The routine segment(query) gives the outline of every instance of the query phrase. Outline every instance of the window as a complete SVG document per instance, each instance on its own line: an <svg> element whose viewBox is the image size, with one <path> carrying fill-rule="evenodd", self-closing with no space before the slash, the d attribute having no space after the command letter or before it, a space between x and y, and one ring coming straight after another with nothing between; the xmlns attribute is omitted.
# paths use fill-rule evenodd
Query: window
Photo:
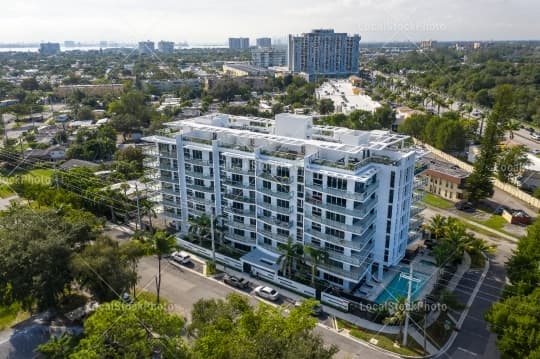
<svg viewBox="0 0 540 359"><path fill-rule="evenodd" d="M323 176L321 173L313 173L313 185L318 186L322 186Z"/></svg>
<svg viewBox="0 0 540 359"><path fill-rule="evenodd" d="M185 170L188 171L192 171L192 167L191 164L185 164Z"/></svg>
<svg viewBox="0 0 540 359"><path fill-rule="evenodd" d="M277 192L288 193L290 192L290 186L286 185L277 184Z"/></svg>
<svg viewBox="0 0 540 359"><path fill-rule="evenodd" d="M393 203L394 194L394 190L392 190L394 189L390 190L389 195L389 203Z"/></svg>
<svg viewBox="0 0 540 359"><path fill-rule="evenodd" d="M256 224L256 220L252 218L250 218L250 225L255 226Z"/></svg>
<svg viewBox="0 0 540 359"><path fill-rule="evenodd" d="M392 215L392 207L390 204L388 207L387 215L387 219L391 219Z"/></svg>
<svg viewBox="0 0 540 359"><path fill-rule="evenodd" d="M271 211L267 210L263 210L263 216L267 217L271 217Z"/></svg>
<svg viewBox="0 0 540 359"><path fill-rule="evenodd" d="M195 198L201 199L205 199L205 196L203 192L195 192Z"/></svg>
<svg viewBox="0 0 540 359"><path fill-rule="evenodd" d="M347 188L347 180L342 178L331 177L327 177L327 187L332 188L343 190L346 190Z"/></svg>
<svg viewBox="0 0 540 359"><path fill-rule="evenodd" d="M341 223L345 223L345 216L343 215L331 212L326 212L326 218L332 221L338 222Z"/></svg>
<svg viewBox="0 0 540 359"><path fill-rule="evenodd" d="M272 226L265 223L264 222L263 229L263 230L271 232L272 228Z"/></svg>
<svg viewBox="0 0 540 359"><path fill-rule="evenodd" d="M331 250L331 251L343 254L344 252L344 248L340 246L337 246L333 244L329 243L325 243L325 247L327 250Z"/></svg>
<svg viewBox="0 0 540 359"><path fill-rule="evenodd" d="M184 157L189 159L190 157L190 150L188 148L184 148Z"/></svg>
<svg viewBox="0 0 540 359"><path fill-rule="evenodd" d="M330 235L336 237L340 239L344 239L345 238L345 234L344 232L333 228L327 227L325 229L325 234Z"/></svg>
<svg viewBox="0 0 540 359"><path fill-rule="evenodd" d="M242 237L245 235L245 231L240 229L235 228L233 231L234 234L239 236L243 236Z"/></svg>
<svg viewBox="0 0 540 359"><path fill-rule="evenodd" d="M289 230L281 229L282 228L277 228L277 233L282 236L288 237L290 234Z"/></svg>
<svg viewBox="0 0 540 359"><path fill-rule="evenodd" d="M244 223L243 217L244 219L244 217L236 215L233 216L233 221L239 223Z"/></svg>
<svg viewBox="0 0 540 359"><path fill-rule="evenodd" d="M278 221L285 222L289 222L290 219L288 215L279 214L278 213L276 217Z"/></svg>
<svg viewBox="0 0 540 359"><path fill-rule="evenodd" d="M242 183L243 181L243 176L238 174L232 174L232 177L231 178L233 182L237 182Z"/></svg>
<svg viewBox="0 0 540 359"><path fill-rule="evenodd" d="M331 282L335 283L339 285L343 285L343 279L340 278L329 274L328 273L324 273L323 275L324 279L330 282Z"/></svg>
<svg viewBox="0 0 540 359"><path fill-rule="evenodd" d="M195 210L196 209L200 211L205 211L206 209L204 205L200 204L196 204L195 206Z"/></svg>
<svg viewBox="0 0 540 359"><path fill-rule="evenodd" d="M395 184L395 172L393 171L391 172L390 181L390 187L393 188Z"/></svg>
<svg viewBox="0 0 540 359"><path fill-rule="evenodd" d="M316 207L312 207L312 216L317 217L321 217L322 213L322 210L321 209Z"/></svg>
<svg viewBox="0 0 540 359"><path fill-rule="evenodd" d="M317 223L314 223L313 221L311 229L316 232L321 232L321 225Z"/></svg>
<svg viewBox="0 0 540 359"><path fill-rule="evenodd" d="M194 150L193 149L192 154L193 159L203 160L202 159L202 151L198 150Z"/></svg>
<svg viewBox="0 0 540 359"><path fill-rule="evenodd" d="M271 174L271 165L269 164L263 164L263 167L262 172L267 174Z"/></svg>
<svg viewBox="0 0 540 359"><path fill-rule="evenodd" d="M277 176L280 177L287 177L287 179L290 175L289 168L287 167L278 166L277 169Z"/></svg>
<svg viewBox="0 0 540 359"><path fill-rule="evenodd" d="M194 180L194 184L198 186L204 186L205 184L204 185L204 180L200 179L195 178L197 179Z"/></svg>
<svg viewBox="0 0 540 359"><path fill-rule="evenodd" d="M242 189L234 188L232 190L232 195L240 197L243 197L243 191Z"/></svg>
<svg viewBox="0 0 540 359"><path fill-rule="evenodd" d="M263 181L263 189L271 190L271 182L269 181Z"/></svg>
<svg viewBox="0 0 540 359"><path fill-rule="evenodd" d="M270 245L271 247L272 243L272 240L271 240L266 237L264 237L263 240L264 244Z"/></svg>
<svg viewBox="0 0 540 359"><path fill-rule="evenodd" d="M263 202L269 204L271 204L271 197L269 196L264 195L263 198Z"/></svg>
<svg viewBox="0 0 540 359"><path fill-rule="evenodd" d="M346 207L346 199L338 197L327 195L327 203L330 204L342 207Z"/></svg>
<svg viewBox="0 0 540 359"><path fill-rule="evenodd" d="M203 172L203 168L202 166L194 165L193 168L193 172L202 174Z"/></svg>
<svg viewBox="0 0 540 359"><path fill-rule="evenodd" d="M243 203L237 202L233 202L232 208L238 210L243 210L244 208L244 207Z"/></svg>
<svg viewBox="0 0 540 359"><path fill-rule="evenodd" d="M280 199L278 199L277 201L277 205L278 207L287 208L288 210L289 206L289 201Z"/></svg>
<svg viewBox="0 0 540 359"><path fill-rule="evenodd" d="M231 167L236 168L242 168L242 159L238 158L231 158Z"/></svg>
<svg viewBox="0 0 540 359"><path fill-rule="evenodd" d="M355 192L358 193L363 193L365 191L365 187L364 183L360 182L355 182Z"/></svg>

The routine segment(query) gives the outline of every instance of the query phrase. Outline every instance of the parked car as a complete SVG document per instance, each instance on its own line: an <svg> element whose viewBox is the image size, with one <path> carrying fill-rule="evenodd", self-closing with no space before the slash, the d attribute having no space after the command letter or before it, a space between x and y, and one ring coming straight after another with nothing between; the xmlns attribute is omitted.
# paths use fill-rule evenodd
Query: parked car
<svg viewBox="0 0 540 359"><path fill-rule="evenodd" d="M186 264L191 263L191 256L187 253L183 251L176 251L171 254L171 259L176 262L182 264Z"/></svg>
<svg viewBox="0 0 540 359"><path fill-rule="evenodd" d="M471 213L475 212L475 208L471 202L464 201L460 201L455 204L455 207L459 210L466 212Z"/></svg>
<svg viewBox="0 0 540 359"><path fill-rule="evenodd" d="M531 138L534 140L540 140L540 133L534 132L532 133L531 134Z"/></svg>
<svg viewBox="0 0 540 359"><path fill-rule="evenodd" d="M266 286L258 286L255 290L255 294L260 297L272 301L276 301L279 297L279 293L274 289L270 287Z"/></svg>
<svg viewBox="0 0 540 359"><path fill-rule="evenodd" d="M313 316L318 316L322 314L323 313L323 309L319 302L318 303L314 305L310 314ZM299 301L295 301L295 307L299 307L300 306L304 303L302 300L297 300Z"/></svg>
<svg viewBox="0 0 540 359"><path fill-rule="evenodd" d="M247 288L249 285L249 281L244 278L240 278L233 275L231 275L225 274L224 278L223 279L224 282L230 285L238 288L243 289Z"/></svg>

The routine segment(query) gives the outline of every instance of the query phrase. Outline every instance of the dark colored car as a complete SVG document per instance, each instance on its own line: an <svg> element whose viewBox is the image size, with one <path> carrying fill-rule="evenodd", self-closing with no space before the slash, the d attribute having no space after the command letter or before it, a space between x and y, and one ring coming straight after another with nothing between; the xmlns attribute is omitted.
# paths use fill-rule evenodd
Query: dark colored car
<svg viewBox="0 0 540 359"><path fill-rule="evenodd" d="M225 283L226 283L232 286L242 289L244 289L248 287L249 283L246 279L237 277L233 275L230 275L226 274L223 279Z"/></svg>
<svg viewBox="0 0 540 359"><path fill-rule="evenodd" d="M471 213L475 212L475 208L471 202L462 201L457 203L456 202L455 206L457 209L465 212Z"/></svg>

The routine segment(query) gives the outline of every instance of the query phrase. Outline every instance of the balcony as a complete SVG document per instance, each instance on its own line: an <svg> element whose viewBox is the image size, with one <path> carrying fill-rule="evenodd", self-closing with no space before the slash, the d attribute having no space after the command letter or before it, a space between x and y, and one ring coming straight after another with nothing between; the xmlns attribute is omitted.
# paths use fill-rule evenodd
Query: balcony
<svg viewBox="0 0 540 359"><path fill-rule="evenodd" d="M288 208L272 205L268 203L264 202L261 202L257 204L263 208L276 212L289 215L290 214L292 213L293 209L292 207L288 207Z"/></svg>
<svg viewBox="0 0 540 359"><path fill-rule="evenodd" d="M420 204L421 203L416 203L412 205L410 211L410 217L413 217L421 213L425 208L425 206Z"/></svg>
<svg viewBox="0 0 540 359"><path fill-rule="evenodd" d="M349 256L339 252L331 250L327 248L316 246L312 246L320 250L325 251L326 251L331 259L356 265L358 266L364 262L367 255L361 258L359 257L353 256Z"/></svg>
<svg viewBox="0 0 540 359"><path fill-rule="evenodd" d="M200 159L196 159L189 157L185 157L184 159L185 163L189 163L197 165L206 166L213 166L213 162L211 162L207 160Z"/></svg>
<svg viewBox="0 0 540 359"><path fill-rule="evenodd" d="M310 196L306 196L305 203L316 206L320 208L326 209L351 216L360 216L362 211L350 209L343 207L326 203L319 199L314 198Z"/></svg>
<svg viewBox="0 0 540 359"><path fill-rule="evenodd" d="M282 151L278 151L266 150L262 149L260 153L262 155L271 157L287 159L292 161L302 159L304 158L304 154L300 152L294 151L290 151L286 152Z"/></svg>
<svg viewBox="0 0 540 359"><path fill-rule="evenodd" d="M183 141L201 144L208 145L212 145L212 140L210 139L201 138L197 137L184 136L182 137Z"/></svg>
<svg viewBox="0 0 540 359"><path fill-rule="evenodd" d="M243 223L238 222L231 220L226 220L228 221L224 221L224 226L230 228L234 228L251 231L256 231L256 225L254 225Z"/></svg>
<svg viewBox="0 0 540 359"><path fill-rule="evenodd" d="M293 221L286 222L278 220L276 217L266 216L262 215L258 215L257 218L263 222L272 225L276 225L283 228L287 228L288 229L292 227L294 223Z"/></svg>
<svg viewBox="0 0 540 359"><path fill-rule="evenodd" d="M255 198L247 197L240 195L236 195L232 193L225 193L224 196L225 199L236 201L245 203L249 203L254 204L255 202Z"/></svg>
<svg viewBox="0 0 540 359"><path fill-rule="evenodd" d="M213 180L213 176L211 176L208 174L204 174L203 172L199 172L191 171L186 170L185 172L186 176L190 176L196 178L203 179L207 179L212 178Z"/></svg>
<svg viewBox="0 0 540 359"><path fill-rule="evenodd" d="M164 205L168 206L177 207L177 208L181 207L181 204L182 203L169 200L163 200L160 202Z"/></svg>
<svg viewBox="0 0 540 359"><path fill-rule="evenodd" d="M171 195L180 196L180 192L178 191L173 190L175 189L163 187L161 190L161 191L163 194L167 194Z"/></svg>
<svg viewBox="0 0 540 359"><path fill-rule="evenodd" d="M245 209L234 208L232 207L226 206L222 208L222 210L223 212L228 213L239 215L244 215L250 217L254 217L255 215L255 210Z"/></svg>
<svg viewBox="0 0 540 359"><path fill-rule="evenodd" d="M320 192L355 200L356 201L366 201L376 190L378 188L379 182L377 181L367 186L364 192L360 193L361 192L350 192L345 189L340 189L327 187L323 187L323 185L314 184L313 181L306 181L306 187L316 190Z"/></svg>
<svg viewBox="0 0 540 359"><path fill-rule="evenodd" d="M164 210L163 215L167 217L178 219L182 219L182 217L180 213L176 213L173 211Z"/></svg>
<svg viewBox="0 0 540 359"><path fill-rule="evenodd" d="M373 229L365 232L361 241L352 241L343 239L324 233L315 231L310 228L305 229L305 233L311 236L327 242L333 243L341 246L351 248L357 250L362 250L364 247L375 234L375 230Z"/></svg>
<svg viewBox="0 0 540 359"><path fill-rule="evenodd" d="M172 158L176 159L177 158L177 154L176 151L159 151L159 156L162 157L168 158Z"/></svg>
<svg viewBox="0 0 540 359"><path fill-rule="evenodd" d="M214 193L214 189L215 189L212 185L211 187L198 185L188 183L186 186L189 190L190 189L198 191L201 191L209 193Z"/></svg>
<svg viewBox="0 0 540 359"><path fill-rule="evenodd" d="M222 167L222 170L228 172L238 174L246 175L251 176L255 176L255 170L247 169L245 169L241 167L229 166L225 166L227 167Z"/></svg>
<svg viewBox="0 0 540 359"><path fill-rule="evenodd" d="M239 242L250 245L255 245L257 240L242 236L232 233L225 233L224 238L231 241Z"/></svg>
<svg viewBox="0 0 540 359"><path fill-rule="evenodd" d="M290 184L293 182L293 178L291 177L275 176L269 173L265 172L259 172L258 177L268 180L278 183L283 184Z"/></svg>
<svg viewBox="0 0 540 359"><path fill-rule="evenodd" d="M176 172L178 171L178 167L176 166L168 165L164 164L160 164L159 167L159 169L168 171L172 171Z"/></svg>
<svg viewBox="0 0 540 359"><path fill-rule="evenodd" d="M257 247L260 247L264 249L268 250L274 253L281 254L281 253L278 248L271 245L267 244L260 240L256 242Z"/></svg>
<svg viewBox="0 0 540 359"><path fill-rule="evenodd" d="M309 219L318 223L345 231L357 234L362 234L368 229L369 225L373 222L376 217L375 213L360 221L364 223L363 225L355 224L348 224L332 220L325 218L315 216L311 216Z"/></svg>
<svg viewBox="0 0 540 359"><path fill-rule="evenodd" d="M230 149L236 150L244 152L252 153L254 152L254 148L250 146L245 145L231 144L224 143L220 143L219 145L221 148Z"/></svg>
<svg viewBox="0 0 540 359"><path fill-rule="evenodd" d="M283 243L287 243L290 236L291 235L287 236L281 234L275 233L274 232L262 229L259 229L258 232L263 235L271 239L276 240Z"/></svg>
<svg viewBox="0 0 540 359"><path fill-rule="evenodd" d="M293 192L292 191L286 192L273 191L273 190L265 188L261 186L260 185L257 189L257 191L271 196L276 197L283 199L289 199L293 197Z"/></svg>
<svg viewBox="0 0 540 359"><path fill-rule="evenodd" d="M234 181L228 178L221 181L221 183L225 185L234 187L239 188L251 189L254 190L255 188L255 182L243 183L245 182L239 181Z"/></svg>
<svg viewBox="0 0 540 359"><path fill-rule="evenodd" d="M204 198L200 198L193 196L188 196L187 199L189 201L196 203L207 205L212 205L215 203L212 201L208 200Z"/></svg>
<svg viewBox="0 0 540 359"><path fill-rule="evenodd" d="M354 172L356 172L364 166L371 163L375 163L387 165L392 166L396 164L397 162L386 156L372 156L362 160L350 159L348 163L345 163L344 159L336 161L332 160L316 158L311 159L310 164L313 164L319 166L336 168Z"/></svg>

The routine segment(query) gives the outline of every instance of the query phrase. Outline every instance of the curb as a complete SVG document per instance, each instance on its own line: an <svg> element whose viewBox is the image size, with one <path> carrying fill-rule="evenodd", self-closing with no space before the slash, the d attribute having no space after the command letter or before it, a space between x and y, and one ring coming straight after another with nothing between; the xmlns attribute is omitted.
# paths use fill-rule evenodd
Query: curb
<svg viewBox="0 0 540 359"><path fill-rule="evenodd" d="M482 285L490 266L489 259L485 253L482 253L485 259L485 266L479 281L477 283L466 305L466 307L456 324L456 328L460 329L464 321L468 314L470 307L474 301L477 295L479 290ZM452 346L459 332L453 331L449 339L439 351L439 352L433 355L433 358L437 358L445 354L448 349Z"/></svg>

